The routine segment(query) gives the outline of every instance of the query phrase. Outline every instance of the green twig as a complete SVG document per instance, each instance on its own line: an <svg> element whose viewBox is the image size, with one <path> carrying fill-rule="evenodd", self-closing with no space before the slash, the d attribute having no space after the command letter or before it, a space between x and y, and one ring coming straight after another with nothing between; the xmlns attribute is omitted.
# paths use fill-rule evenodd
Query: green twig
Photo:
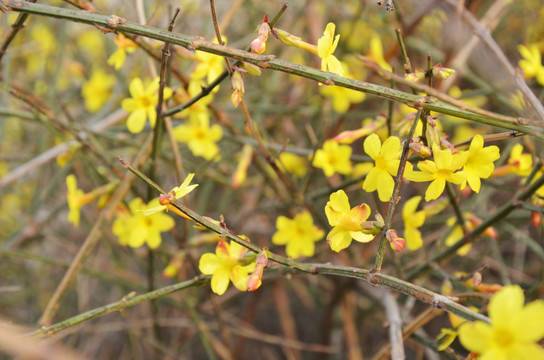
<svg viewBox="0 0 544 360"><path fill-rule="evenodd" d="M381 237L375 262L375 264L372 270L373 273L379 273L381 270L384 258L386 246L388 242L386 238L386 232L391 226L392 219L396 205L400 199L399 197L402 180L409 152L409 144L415 132L419 118L422 113L422 109L419 109L415 117L411 127L409 133L405 139L400 160L392 196L390 198L388 210L385 220L384 226L381 233Z"/></svg>
<svg viewBox="0 0 544 360"><path fill-rule="evenodd" d="M129 22L111 27L111 20L109 16L30 3L18 0L3 0L4 5L14 11L34 14L63 19L111 28L114 31L121 31L172 43L193 50L198 50L254 64L262 68L293 74L326 84L335 85L363 92L383 98L401 102L413 107L418 107L422 97L393 89L362 81L347 78L331 73L281 60L269 55L259 55L215 44L199 37L173 33L160 29ZM431 99L423 104L423 109L437 112L493 126L504 128L542 137L541 133L535 131L541 127L531 127L526 124L539 124L539 122L527 119L510 117L471 107L434 89L429 90L427 86L406 81L401 77L395 81L403 84L407 83L417 89L438 98L437 93L443 101ZM444 103L446 98L450 104Z"/></svg>

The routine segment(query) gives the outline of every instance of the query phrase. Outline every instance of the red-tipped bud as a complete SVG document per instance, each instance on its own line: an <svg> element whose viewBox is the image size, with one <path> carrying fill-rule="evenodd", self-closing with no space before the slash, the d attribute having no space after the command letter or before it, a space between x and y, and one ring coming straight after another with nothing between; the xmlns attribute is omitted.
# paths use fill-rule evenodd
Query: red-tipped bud
<svg viewBox="0 0 544 360"><path fill-rule="evenodd" d="M405 244L405 239L398 236L398 234L396 230L392 229L388 229L386 232L386 238L389 242L391 247L394 251L399 252L404 248Z"/></svg>
<svg viewBox="0 0 544 360"><path fill-rule="evenodd" d="M422 144L422 143L411 140L409 144L409 148L416 154L422 158L426 158L430 157L432 153L430 148Z"/></svg>
<svg viewBox="0 0 544 360"><path fill-rule="evenodd" d="M482 274L479 272L475 272L473 275L472 280L472 284L473 282L474 287L478 287L482 282Z"/></svg>
<svg viewBox="0 0 544 360"><path fill-rule="evenodd" d="M175 199L175 197L171 194L161 194L159 197L159 203L162 205L167 205L172 203Z"/></svg>
<svg viewBox="0 0 544 360"><path fill-rule="evenodd" d="M261 286L262 282L262 277L264 268L268 265L268 259L266 254L266 250L260 253L257 257L256 262L256 266L254 272L248 277L247 284L247 289L251 292L257 290Z"/></svg>
<svg viewBox="0 0 544 360"><path fill-rule="evenodd" d="M446 79L452 75L456 71L453 69L444 67L440 64L438 64L433 67L432 72L433 76L434 76L440 79Z"/></svg>
<svg viewBox="0 0 544 360"><path fill-rule="evenodd" d="M231 83L233 91L232 95L231 96L231 101L234 107L236 108L240 103L242 101L245 90L242 74L240 70L241 69L236 69L233 73L231 77Z"/></svg>
<svg viewBox="0 0 544 360"><path fill-rule="evenodd" d="M257 38L252 41L250 45L252 52L259 54L262 54L266 49L266 40L264 36L260 36L260 34Z"/></svg>
<svg viewBox="0 0 544 360"><path fill-rule="evenodd" d="M418 83L424 79L426 74L424 70L420 68L416 68L416 71L413 73L406 74L405 77L406 80Z"/></svg>
<svg viewBox="0 0 544 360"><path fill-rule="evenodd" d="M542 215L540 212L532 211L531 214L531 222L534 227L537 228L541 225L542 219Z"/></svg>

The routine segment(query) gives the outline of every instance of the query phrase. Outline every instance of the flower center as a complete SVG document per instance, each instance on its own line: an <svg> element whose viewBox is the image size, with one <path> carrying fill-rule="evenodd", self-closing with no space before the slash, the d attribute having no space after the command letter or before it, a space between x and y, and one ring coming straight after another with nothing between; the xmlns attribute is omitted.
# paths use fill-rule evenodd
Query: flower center
<svg viewBox="0 0 544 360"><path fill-rule="evenodd" d="M387 163L385 159L381 156L378 156L375 160L376 166L377 168L382 169L386 169L387 167Z"/></svg>
<svg viewBox="0 0 544 360"><path fill-rule="evenodd" d="M512 335L513 335L510 331L503 329L496 329L495 332L495 341L499 346L504 348L510 346L510 345L514 340Z"/></svg>

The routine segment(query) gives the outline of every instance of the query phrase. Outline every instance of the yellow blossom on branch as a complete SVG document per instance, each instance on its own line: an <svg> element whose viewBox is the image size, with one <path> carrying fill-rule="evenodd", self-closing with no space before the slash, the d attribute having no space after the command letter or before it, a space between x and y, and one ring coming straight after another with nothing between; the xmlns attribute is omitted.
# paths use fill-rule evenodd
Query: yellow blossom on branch
<svg viewBox="0 0 544 360"><path fill-rule="evenodd" d="M139 46L130 39L121 34L115 36L114 41L117 46L117 50L108 58L107 63L113 66L116 70L120 69L123 65L126 59L126 53L131 53L135 51Z"/></svg>
<svg viewBox="0 0 544 360"><path fill-rule="evenodd" d="M85 108L91 113L95 113L100 110L111 95L112 89L115 83L115 77L106 73L100 69L93 72L90 78L83 86L81 91L84 101Z"/></svg>
<svg viewBox="0 0 544 360"><path fill-rule="evenodd" d="M192 117L186 125L180 125L173 129L174 138L179 142L187 144L192 153L196 156L200 156L208 160L219 160L219 148L216 143L222 138L223 134L221 127L216 124L209 126L209 119L206 115L200 117Z"/></svg>
<svg viewBox="0 0 544 360"><path fill-rule="evenodd" d="M327 25L322 37L318 39L317 50L318 56L322 59L321 66L321 71L328 71L343 76L344 74L344 70L340 62L333 54L337 47L340 38L340 34L335 36L335 24L331 22L327 24Z"/></svg>
<svg viewBox="0 0 544 360"><path fill-rule="evenodd" d="M364 93L356 90L344 88L339 86L332 85L330 86L322 86L320 89L320 93L324 96L332 99L333 110L339 114L343 114L347 112L351 104L359 103L363 101L366 97ZM344 77L352 78L351 74L348 72L347 67L343 62L342 66L344 69Z"/></svg>
<svg viewBox="0 0 544 360"><path fill-rule="evenodd" d="M85 194L83 190L79 189L77 186L77 181L76 177L72 173L66 177L67 193L67 199L69 210L68 221L70 222L77 228L79 224L80 216L80 209L85 205L93 201L96 197L90 194Z"/></svg>
<svg viewBox="0 0 544 360"><path fill-rule="evenodd" d="M138 133L142 131L145 125L146 119L149 119L151 126L154 127L156 120L156 106L158 102L159 78L157 78L145 87L141 79L139 78L134 78L129 85L130 98L123 99L122 104L121 104L124 110L130 113L127 122L128 130L132 133ZM172 89L165 87L163 96L165 100L172 96Z"/></svg>
<svg viewBox="0 0 544 360"><path fill-rule="evenodd" d="M328 140L323 144L323 148L317 150L312 164L314 166L322 169L327 177L333 176L335 172L346 175L351 173L352 169L352 165L350 158L352 151L351 147L344 145L339 145L336 141Z"/></svg>
<svg viewBox="0 0 544 360"><path fill-rule="evenodd" d="M462 184L465 179L465 174L456 171L463 167L466 162L467 152L462 152L452 153L449 149L445 150L441 150L436 144L433 144L433 152L434 160L427 160L418 162L418 168L422 171L412 171L406 174L406 178L412 181L423 182L432 181L425 194L425 200L428 201L436 199L441 195L444 190L446 185L446 181L456 184Z"/></svg>
<svg viewBox="0 0 544 360"><path fill-rule="evenodd" d="M300 178L306 175L308 162L306 158L295 154L286 152L282 152L279 156L279 166L284 170Z"/></svg>
<svg viewBox="0 0 544 360"><path fill-rule="evenodd" d="M368 173L363 184L363 189L368 192L378 191L380 201L385 202L389 201L392 195L395 183L393 177L397 175L400 159L401 147L399 137L392 136L386 139L382 146L380 139L377 134L372 134L364 140L364 150L375 162L374 168Z"/></svg>
<svg viewBox="0 0 544 360"><path fill-rule="evenodd" d="M375 235L364 233L362 225L370 215L370 207L365 203L350 209L349 199L342 189L330 195L330 200L326 203L325 211L329 224L334 228L327 234L327 241L333 251L338 252L348 247L351 243L353 239L359 242L365 243L373 240Z"/></svg>
<svg viewBox="0 0 544 360"><path fill-rule="evenodd" d="M120 211L112 226L112 231L119 239L119 244L136 248L145 244L152 249L159 247L162 242L161 233L172 229L176 222L168 215L158 212L146 217L143 212L148 209L153 208L159 205L158 199L153 200L147 206L143 202L141 198L135 198L129 204L129 210Z"/></svg>
<svg viewBox="0 0 544 360"><path fill-rule="evenodd" d="M426 214L424 210L416 211L416 210L422 198L421 196L415 196L410 199L405 203L402 211L402 215L404 223L404 237L406 241L406 245L409 250L415 250L419 248L423 245L423 240L419 228L425 223Z"/></svg>
<svg viewBox="0 0 544 360"><path fill-rule="evenodd" d="M290 219L284 216L279 216L276 221L277 230L272 237L272 243L279 245L286 245L286 254L292 258L297 258L303 256L310 257L314 255L315 251L315 242L321 240L325 231L314 225L313 220L309 212L305 211L298 214L292 219Z"/></svg>
<svg viewBox="0 0 544 360"><path fill-rule="evenodd" d="M524 59L519 61L519 65L523 72L526 79L535 78L540 85L544 86L544 67L542 64L541 54L536 44L532 44L527 47L523 45L518 45L518 50Z"/></svg>
<svg viewBox="0 0 544 360"><path fill-rule="evenodd" d="M503 165L495 170L492 175L495 177L510 174L515 174L521 176L528 176L531 172L533 168L533 164L532 155L528 153L523 153L523 145L518 143L513 146L508 160L507 164Z"/></svg>
<svg viewBox="0 0 544 360"><path fill-rule="evenodd" d="M186 178L181 185L172 189L168 194L163 196L167 197L167 201L161 199L161 200L158 206L150 207L142 211L145 216L149 216L161 211L169 209L169 205L173 202L180 199L185 196L193 190L199 185L197 184L189 185L192 180L194 176L194 173L190 173Z"/></svg>
<svg viewBox="0 0 544 360"><path fill-rule="evenodd" d="M250 144L245 144L242 149L241 153L239 155L238 164L232 176L232 181L231 183L233 188L237 188L241 186L247 178L247 171L253 157L253 148Z"/></svg>
<svg viewBox="0 0 544 360"><path fill-rule="evenodd" d="M190 75L191 79L206 79L207 83L208 84L212 83L223 71L225 65L225 61L223 57L218 55L213 54L202 51L196 51L195 54L198 64ZM223 43L227 44L226 43L226 37L222 36ZM218 44L217 38L214 38L213 43Z"/></svg>
<svg viewBox="0 0 544 360"><path fill-rule="evenodd" d="M392 67L388 64L384 57L383 50L382 42L380 36L375 33L371 36L370 45L369 49L367 53L369 55L362 57L373 62L377 64L382 68L388 71L392 71Z"/></svg>
<svg viewBox="0 0 544 360"><path fill-rule="evenodd" d="M206 275L212 275L211 284L212 291L219 295L224 294L227 289L231 280L235 287L241 291L247 291L247 282L249 277L249 273L255 269L255 262L245 265L241 260L248 250L243 246L231 241L230 244L221 239L217 245L215 254L209 253L203 254L199 262L199 270Z"/></svg>
<svg viewBox="0 0 544 360"><path fill-rule="evenodd" d="M544 335L544 301L537 300L525 305L523 291L518 285L505 286L505 287L493 295L489 303L488 312L491 323L477 321L472 323L466 322L459 327L459 340L463 346L474 353L479 354L479 360L544 360L544 352L538 342Z"/></svg>
<svg viewBox="0 0 544 360"><path fill-rule="evenodd" d="M482 135L475 135L472 140L469 148L467 152L467 159L463 169L466 178L461 185L461 189L464 189L467 183L474 192L479 193L481 185L480 178L489 178L494 169L494 161L500 158L499 148L496 146L489 146L484 148L484 141Z"/></svg>

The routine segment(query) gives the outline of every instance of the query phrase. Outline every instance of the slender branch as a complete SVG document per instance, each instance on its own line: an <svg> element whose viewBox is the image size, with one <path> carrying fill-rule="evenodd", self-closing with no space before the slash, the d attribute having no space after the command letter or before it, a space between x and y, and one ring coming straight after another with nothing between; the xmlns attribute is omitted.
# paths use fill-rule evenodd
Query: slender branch
<svg viewBox="0 0 544 360"><path fill-rule="evenodd" d="M268 259L284 266L290 269L312 274L324 274L362 279L376 286L381 285L413 297L419 300L453 313L464 318L471 320L479 320L489 322L488 318L480 314L475 313L459 304L455 302L450 298L435 293L431 291L391 276L362 269L351 267L337 266L326 264L321 264L301 263L289 258L284 257L267 251ZM214 223L207 218L200 215L177 200L173 205L195 222L218 234L221 238L230 240L243 246L256 254L264 250L260 247L245 240L234 234L228 229ZM131 171L138 176L143 176L143 180L147 182L153 182L136 170L129 164L126 161L122 163ZM160 189L158 185L153 186ZM542 178L544 183L544 175Z"/></svg>
<svg viewBox="0 0 544 360"><path fill-rule="evenodd" d="M410 140L412 139L420 117L422 113L422 109L419 109L415 117L409 132L404 142L396 178L392 196L390 198L388 210L383 228L381 234L381 238L374 266L372 271L376 273L380 273L383 262L387 243L386 235L386 231L390 228L396 205L400 199L399 197L402 180L408 157Z"/></svg>
<svg viewBox="0 0 544 360"><path fill-rule="evenodd" d="M358 80L350 79L331 73L281 60L269 55L259 55L215 44L199 37L173 33L160 29L128 22L124 24L119 24L112 28L110 16L96 14L30 3L18 0L2 0L4 5L14 11L34 14L63 19L111 28L114 31L121 31L172 43L193 50L198 50L254 64L262 68L293 74L326 84L335 85L363 92L383 98L400 102L416 108L421 97L401 91ZM489 125L522 132L531 135L542 137L541 126L535 127L527 126L526 124L541 124L541 122L522 118L516 118L490 112L476 113L464 103L454 106L435 99L431 99L423 105L423 109L433 111ZM423 89L436 98L440 92L434 89ZM404 83L404 79L400 76L400 80ZM419 83L415 86L424 86Z"/></svg>
<svg viewBox="0 0 544 360"><path fill-rule="evenodd" d="M40 335L49 336L65 329L112 312L122 311L127 308L134 306L143 302L150 301L193 286L199 286L208 282L212 276L200 275L190 280L161 288L135 297L135 292L132 292L124 297L119 301L91 310L50 326L45 326L29 334L32 336Z"/></svg>

